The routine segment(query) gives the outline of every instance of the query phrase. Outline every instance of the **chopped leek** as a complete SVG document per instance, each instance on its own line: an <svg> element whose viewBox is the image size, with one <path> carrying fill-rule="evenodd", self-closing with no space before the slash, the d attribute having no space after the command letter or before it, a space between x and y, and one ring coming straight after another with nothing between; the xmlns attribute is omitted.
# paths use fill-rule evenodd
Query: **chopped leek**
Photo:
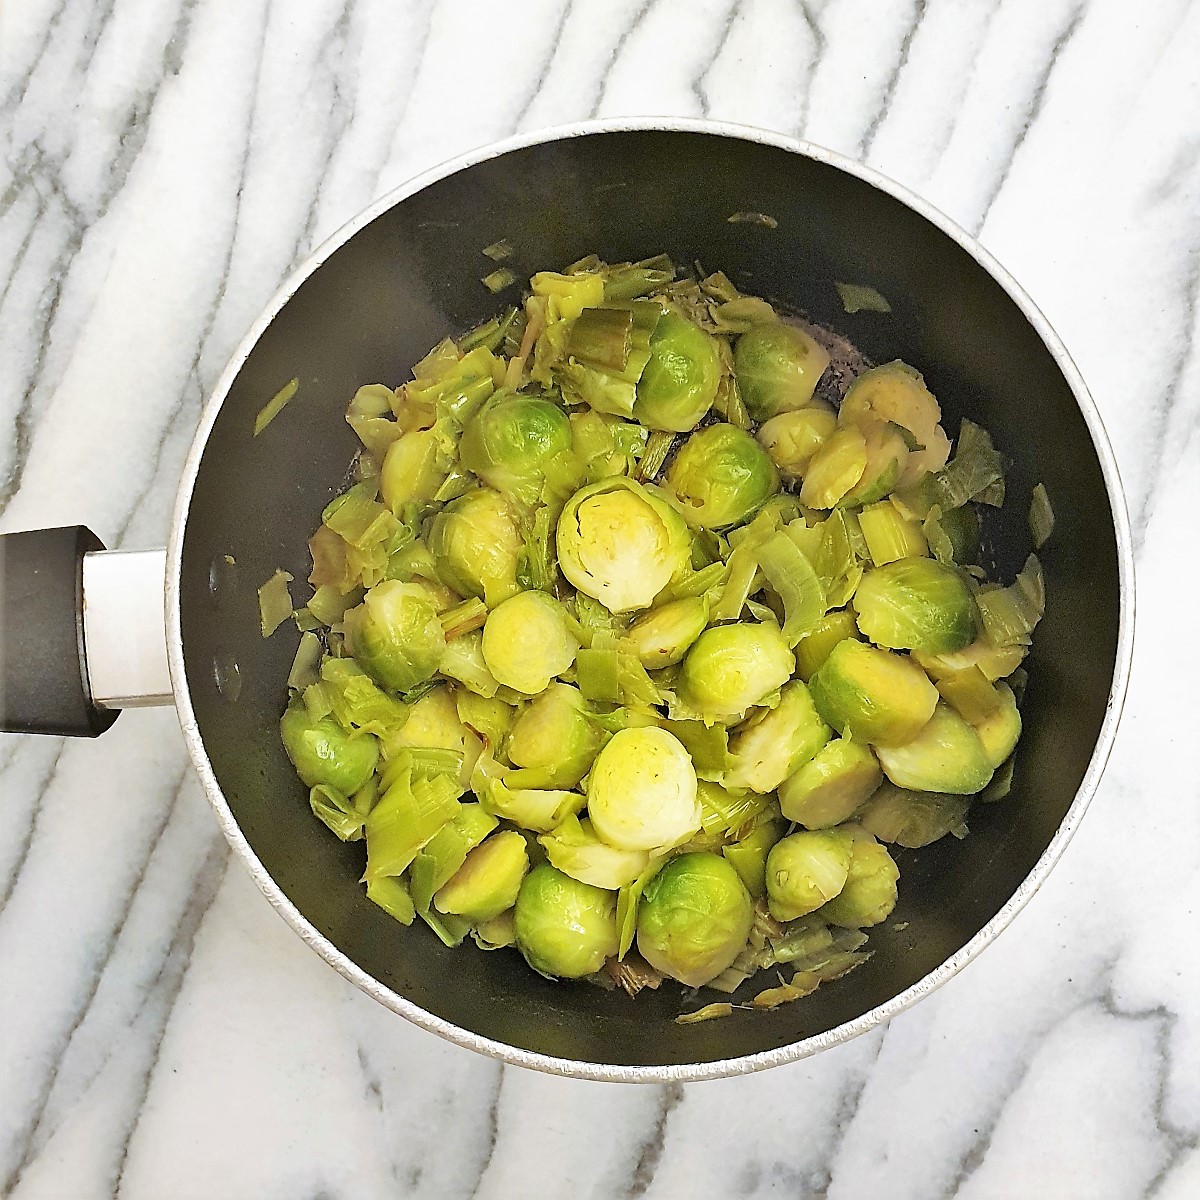
<svg viewBox="0 0 1200 1200"><path fill-rule="evenodd" d="M254 437L260 435L297 393L299 386L299 378L293 378L279 390L257 414L254 423Z"/></svg>
<svg viewBox="0 0 1200 1200"><path fill-rule="evenodd" d="M258 597L262 638L270 637L280 625L292 616L293 607L288 585L294 578L291 574L278 568L270 579L258 589Z"/></svg>
<svg viewBox="0 0 1200 1200"><path fill-rule="evenodd" d="M839 282L834 284L841 300L844 311L850 315L861 311L889 313L893 310L886 298L872 286Z"/></svg>
<svg viewBox="0 0 1200 1200"><path fill-rule="evenodd" d="M1032 491L1029 513L1029 524L1035 550L1041 548L1052 534L1055 520L1046 486L1039 482Z"/></svg>
<svg viewBox="0 0 1200 1200"><path fill-rule="evenodd" d="M494 270L480 280L490 293L496 294L504 290L516 282L516 274L506 267Z"/></svg>

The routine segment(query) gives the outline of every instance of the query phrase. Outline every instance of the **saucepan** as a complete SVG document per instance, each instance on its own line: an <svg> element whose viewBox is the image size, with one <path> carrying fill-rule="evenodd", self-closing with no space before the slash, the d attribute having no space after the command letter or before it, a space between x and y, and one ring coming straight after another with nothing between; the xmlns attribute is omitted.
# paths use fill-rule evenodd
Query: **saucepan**
<svg viewBox="0 0 1200 1200"><path fill-rule="evenodd" d="M185 466L166 553L111 554L84 528L12 534L3 539L0 728L95 735L125 706L174 700L191 757L226 836L270 902L314 950L356 985L395 1012L459 1044L524 1066L601 1080L690 1080L749 1072L809 1055L884 1022L961 970L1009 923L1059 858L1097 785L1113 740L1131 663L1133 608L1131 540L1117 469L1097 411L1063 345L1021 287L972 239L926 203L870 169L815 146L712 122L650 120L589 123L491 146L427 173L383 198L342 229L293 274L246 337L210 399ZM1026 494L1036 481L1046 484L1058 522L1043 555L1049 604L1030 659L1022 738L1010 797L972 812L970 838L947 838L902 858L899 908L871 937L872 957L851 975L775 1012L739 1011L721 1021L679 1026L677 987L629 996L584 985L558 986L530 972L516 954L446 949L419 924L406 929L365 898L358 849L326 836L284 754L277 734L297 632L261 638L255 589L280 566L300 580L308 574L307 540L324 506L343 485L356 443L342 416L348 399L365 382L400 383L430 345L489 317L498 303L479 282L490 266L479 251L502 237L512 245L518 278L595 253L612 262L667 252L678 262L724 270L736 283L842 333L871 361L901 358L922 370L953 433L964 415L983 425L1014 463L1010 486ZM1022 511L989 534L997 572L1011 580L1029 545ZM869 284L888 300L890 312L845 312L835 283ZM291 378L300 380L297 396L260 437L253 436L256 412ZM770 221L728 220L736 213L769 214Z"/></svg>

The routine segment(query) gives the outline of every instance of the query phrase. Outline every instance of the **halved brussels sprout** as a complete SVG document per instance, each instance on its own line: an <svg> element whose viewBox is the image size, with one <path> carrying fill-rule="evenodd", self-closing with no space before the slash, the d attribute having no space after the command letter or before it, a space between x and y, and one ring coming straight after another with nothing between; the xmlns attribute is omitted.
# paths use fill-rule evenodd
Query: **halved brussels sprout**
<svg viewBox="0 0 1200 1200"><path fill-rule="evenodd" d="M771 623L731 623L706 629L692 646L684 658L677 684L678 694L685 705L707 722L737 718L780 688L792 675L796 660L778 628Z"/></svg>
<svg viewBox="0 0 1200 1200"><path fill-rule="evenodd" d="M288 756L301 781L308 787L328 786L347 796L357 791L371 778L378 760L379 744L376 738L368 734L351 735L329 716L313 721L301 703L293 701L282 716L280 723L281 738Z"/></svg>
<svg viewBox="0 0 1200 1200"><path fill-rule="evenodd" d="M751 897L735 869L722 856L709 852L699 852L673 858L647 884L641 898L637 920L637 947L642 956L660 972L689 986L699 986L712 980L729 966L745 946L755 917Z"/></svg>
<svg viewBox="0 0 1200 1200"><path fill-rule="evenodd" d="M682 843L700 828L701 816L695 771L688 752L675 736L660 727L649 726L619 730L598 754L587 783L587 809L598 836L614 847L633 850L660 850Z"/></svg>
<svg viewBox="0 0 1200 1200"><path fill-rule="evenodd" d="M828 613L816 623L808 633L800 639L795 648L797 671L801 679L808 683L838 643L847 639L862 640L853 611L840 609Z"/></svg>
<svg viewBox="0 0 1200 1200"><path fill-rule="evenodd" d="M897 481L898 487L908 487L929 472L940 470L949 458L950 444L940 424L941 412L936 400L926 387L920 374L903 362L896 360L865 372L855 379L842 402L839 419L843 425L877 421L893 422L910 431L922 449L910 454Z"/></svg>
<svg viewBox="0 0 1200 1200"><path fill-rule="evenodd" d="M767 855L765 879L770 913L779 921L791 921L814 911L839 894L846 883L852 856L853 838L843 830L831 829L815 832L807 831L795 833L780 840Z"/></svg>
<svg viewBox="0 0 1200 1200"><path fill-rule="evenodd" d="M442 579L464 596L479 596L491 608L518 591L517 572L523 544L513 509L505 498L492 489L478 488L451 502L434 517L426 542Z"/></svg>
<svg viewBox="0 0 1200 1200"><path fill-rule="evenodd" d="M514 914L516 944L529 965L540 973L549 977L578 978L595 973L618 948L615 894L571 878L547 863L535 867L526 875L517 898Z"/></svg>
<svg viewBox="0 0 1200 1200"><path fill-rule="evenodd" d="M347 611L343 619L348 646L356 662L382 686L403 693L431 678L441 665L446 646L444 631L429 595L419 584L387 580L369 589L360 605Z"/></svg>
<svg viewBox="0 0 1200 1200"><path fill-rule="evenodd" d="M839 737L830 742L779 786L779 799L782 813L789 820L813 829L827 828L847 820L875 791L882 780L882 772L872 751L861 743Z"/></svg>
<svg viewBox="0 0 1200 1200"><path fill-rule="evenodd" d="M995 770L1012 754L1020 737L1022 722L1013 692L1007 685L1000 683L996 685L1002 699L1001 706L994 714L975 725L975 731L979 738L990 766Z"/></svg>
<svg viewBox="0 0 1200 1200"><path fill-rule="evenodd" d="M979 735L954 709L944 702L939 702L931 718L915 737L901 745L877 746L876 751L885 774L894 784L908 789L966 795L981 791L991 779L993 768Z"/></svg>
<svg viewBox="0 0 1200 1200"><path fill-rule="evenodd" d="M866 459L862 474L856 485L842 497L838 504L842 507L857 507L877 501L887 496L896 486L903 473L910 451L902 428L893 422L863 424Z"/></svg>
<svg viewBox="0 0 1200 1200"><path fill-rule="evenodd" d="M836 416L831 406L819 401L815 401L804 408L779 414L761 425L756 436L784 478L795 481L802 479L812 458L838 427Z"/></svg>
<svg viewBox="0 0 1200 1200"><path fill-rule="evenodd" d="M383 500L398 517L407 504L414 503L427 503L433 500L438 489L445 480L447 472L439 466L441 455L441 434L434 429L410 431L404 434L390 445L383 459L380 475L380 488Z"/></svg>
<svg viewBox="0 0 1200 1200"><path fill-rule="evenodd" d="M658 606L637 619L628 629L626 636L643 667L650 671L678 663L707 625L709 614L707 599L701 596L683 598Z"/></svg>
<svg viewBox="0 0 1200 1200"><path fill-rule="evenodd" d="M852 838L852 851L847 879L840 893L819 909L819 916L830 924L850 928L861 928L879 924L889 916L896 904L899 870L887 850L861 828L846 827Z"/></svg>
<svg viewBox="0 0 1200 1200"><path fill-rule="evenodd" d="M666 484L690 525L705 529L718 529L741 523L751 516L779 488L779 475L768 454L751 435L733 425L719 422L693 433L682 445L667 469Z"/></svg>
<svg viewBox="0 0 1200 1200"><path fill-rule="evenodd" d="M650 357L637 384L633 417L642 425L655 430L686 432L694 428L711 408L721 376L721 366L716 340L688 319L673 312L666 312L658 321L650 338Z"/></svg>
<svg viewBox="0 0 1200 1200"><path fill-rule="evenodd" d="M783 412L802 408L811 401L817 384L831 361L828 352L805 331L793 325L780 322L757 325L739 337L735 347L734 366L737 383L747 410L756 421L763 422Z"/></svg>
<svg viewBox="0 0 1200 1200"><path fill-rule="evenodd" d="M820 510L832 509L860 483L867 465L867 445L865 436L858 428L850 426L837 429L820 447L809 461L800 494L801 503L809 507Z"/></svg>
<svg viewBox="0 0 1200 1200"><path fill-rule="evenodd" d="M434 896L433 905L439 912L460 916L473 922L488 921L516 904L522 881L528 869L528 856L525 838L514 829L493 834L469 852L463 865Z"/></svg>
<svg viewBox="0 0 1200 1200"><path fill-rule="evenodd" d="M557 404L542 396L503 391L494 394L467 424L459 444L459 453L461 464L497 491L531 504L541 492L546 462L572 448L572 431L567 415Z"/></svg>
<svg viewBox="0 0 1200 1200"><path fill-rule="evenodd" d="M608 845L599 838L590 820L569 816L553 831L538 838L552 866L578 881L613 891L633 883L648 867L650 858L648 851L621 849Z"/></svg>
<svg viewBox="0 0 1200 1200"><path fill-rule="evenodd" d="M491 611L484 626L482 645L484 659L493 676L501 683L523 693L533 695L542 692L553 678L568 670L574 662L580 644L572 629L567 613L562 603L542 591L527 591L508 598Z"/></svg>
<svg viewBox="0 0 1200 1200"><path fill-rule="evenodd" d="M808 684L817 710L826 721L841 733L877 745L901 745L915 737L933 714L939 698L937 690L917 664L907 657L853 640L846 640L837 644Z"/></svg>
<svg viewBox="0 0 1200 1200"><path fill-rule="evenodd" d="M410 707L408 717L403 726L384 741L384 759L391 759L401 748L420 747L447 749L462 754L463 764L459 779L466 787L483 747L481 739L461 721L453 689L449 685L441 684L425 694Z"/></svg>
<svg viewBox="0 0 1200 1200"><path fill-rule="evenodd" d="M691 542L684 522L667 501L651 489L625 477L613 477L583 487L566 504L558 521L556 537L560 570L577 589L604 604L614 614L649 607L662 589L689 569Z"/></svg>
<svg viewBox="0 0 1200 1200"><path fill-rule="evenodd" d="M866 571L852 599L860 630L876 644L893 649L911 649L933 654L953 653L967 647L975 637L977 626L975 602L961 572L928 558L905 558Z"/></svg>
<svg viewBox="0 0 1200 1200"><path fill-rule="evenodd" d="M506 747L509 760L516 766L536 772L547 788L570 788L575 786L589 770L600 747L603 734L585 713L582 695L576 687L560 683L551 683L548 688L523 707L513 724Z"/></svg>
<svg viewBox="0 0 1200 1200"><path fill-rule="evenodd" d="M821 749L829 739L831 731L817 713L807 688L803 682L796 680L783 685L778 706L759 711L732 732L729 743L730 763L725 779L726 786L732 788L748 788L761 794L774 790Z"/></svg>

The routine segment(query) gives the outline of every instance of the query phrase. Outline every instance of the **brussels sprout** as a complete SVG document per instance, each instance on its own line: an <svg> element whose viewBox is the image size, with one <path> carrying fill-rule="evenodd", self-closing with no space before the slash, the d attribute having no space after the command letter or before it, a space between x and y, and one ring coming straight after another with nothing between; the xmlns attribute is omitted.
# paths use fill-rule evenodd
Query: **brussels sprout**
<svg viewBox="0 0 1200 1200"><path fill-rule="evenodd" d="M573 879L545 863L532 869L525 878L517 898L514 915L516 945L530 966L542 974L551 977L577 978L594 973L617 951L616 897L613 893Z"/></svg>
<svg viewBox="0 0 1200 1200"><path fill-rule="evenodd" d="M708 851L682 855L668 862L644 888L637 916L637 947L643 958L662 973L692 987L707 983L725 970L745 947L755 917L751 897L735 869L721 856Z"/></svg>
<svg viewBox="0 0 1200 1200"><path fill-rule="evenodd" d="M441 913L461 916L473 922L488 921L514 905L528 867L528 856L524 837L514 829L495 833L469 852L464 863L433 898L434 907Z"/></svg>
<svg viewBox="0 0 1200 1200"><path fill-rule="evenodd" d="M540 590L519 593L502 602L490 612L484 627L482 644L484 660L492 674L500 683L530 695L543 691L552 679L572 667L579 647L579 640L572 631L566 611L560 602Z"/></svg>
<svg viewBox="0 0 1200 1200"><path fill-rule="evenodd" d="M802 479L810 461L821 447L836 430L837 420L832 408L822 402L816 401L804 408L782 413L765 422L757 432L757 439L767 452L783 477L793 481Z"/></svg>
<svg viewBox="0 0 1200 1200"><path fill-rule="evenodd" d="M741 336L735 345L734 366L736 379L747 410L756 421L765 421L783 412L802 408L810 402L817 384L830 362L829 353L806 332L790 324L770 323L756 326Z"/></svg>
<svg viewBox="0 0 1200 1200"><path fill-rule="evenodd" d="M460 463L491 487L529 503L534 502L540 494L547 462L572 447L572 431L567 415L559 406L545 397L503 391L493 395L466 426L459 444Z"/></svg>
<svg viewBox="0 0 1200 1200"><path fill-rule="evenodd" d="M583 487L566 503L557 525L556 539L560 570L578 590L599 601L615 614L649 607L662 589L690 569L691 540L679 514L657 492L625 477L613 477Z"/></svg>
<svg viewBox="0 0 1200 1200"><path fill-rule="evenodd" d="M485 839L498 826L498 819L477 803L464 803L454 817L438 831L430 841L416 854L409 869L411 898L419 910L428 910L434 896L455 874L464 864L469 853Z"/></svg>
<svg viewBox="0 0 1200 1200"><path fill-rule="evenodd" d="M465 788L484 745L479 737L461 721L455 696L450 686L442 684L432 689L411 706L407 720L398 731L384 741L384 757L389 760L403 747L425 747L451 750L464 755L460 780Z"/></svg>
<svg viewBox="0 0 1200 1200"><path fill-rule="evenodd" d="M968 646L975 636L977 626L975 603L961 572L928 558L905 558L865 572L852 600L860 630L876 644L893 649L911 649L933 654L952 653Z"/></svg>
<svg viewBox="0 0 1200 1200"><path fill-rule="evenodd" d="M650 357L637 384L633 418L649 429L687 433L708 413L715 397L721 374L721 365L716 340L688 319L673 312L667 312L658 320L650 339Z"/></svg>
<svg viewBox="0 0 1200 1200"><path fill-rule="evenodd" d="M841 404L839 419L843 425L880 421L893 422L910 431L922 449L909 455L897 482L898 487L908 487L928 472L940 470L949 458L950 443L940 425L941 415L940 408L918 372L897 360L865 372L855 379Z"/></svg>
<svg viewBox="0 0 1200 1200"><path fill-rule="evenodd" d="M494 697L484 697L464 687L455 689L455 700L459 718L467 728L477 733L487 746L493 750L500 745L512 726L516 716L516 708ZM480 655L482 658L482 642L480 637Z"/></svg>
<svg viewBox="0 0 1200 1200"><path fill-rule="evenodd" d="M596 757L587 785L587 808L595 830L606 843L624 850L660 850L682 843L700 828L701 816L695 771L689 754L676 737L662 728L650 726L619 730Z"/></svg>
<svg viewBox="0 0 1200 1200"><path fill-rule="evenodd" d="M443 676L460 682L465 689L483 698L493 698L499 686L498 682L491 674L484 660L482 648L482 633L477 630L447 642L440 669Z"/></svg>
<svg viewBox="0 0 1200 1200"><path fill-rule="evenodd" d="M996 687L1002 698L1001 707L994 714L975 725L975 731L979 738L990 766L995 770L1012 754L1020 737L1022 722L1013 692L1007 685L1000 683Z"/></svg>
<svg viewBox="0 0 1200 1200"><path fill-rule="evenodd" d="M898 787L885 780L858 815L860 825L881 841L919 849L954 831L961 837L966 833L965 819L970 803L968 798L943 793L919 792Z"/></svg>
<svg viewBox="0 0 1200 1200"><path fill-rule="evenodd" d="M839 507L857 507L883 499L895 488L902 474L910 452L905 437L906 430L891 422L876 422L862 426L866 457L862 474L857 484L839 500Z"/></svg>
<svg viewBox="0 0 1200 1200"><path fill-rule="evenodd" d="M512 507L504 497L490 489L478 488L451 502L433 518L427 542L441 578L464 596L479 596L491 608L518 591L517 570L523 544Z"/></svg>
<svg viewBox="0 0 1200 1200"><path fill-rule="evenodd" d="M561 683L554 683L524 706L513 724L506 747L508 758L514 765L536 772L547 788L570 788L575 786L589 770L604 736L584 711L583 698L577 688Z"/></svg>
<svg viewBox="0 0 1200 1200"><path fill-rule="evenodd" d="M851 426L839 429L826 440L809 461L800 494L801 502L808 507L820 510L832 509L861 482L867 463L867 445L865 436L858 428Z"/></svg>
<svg viewBox="0 0 1200 1200"><path fill-rule="evenodd" d="M851 640L846 640L837 644L808 684L817 710L826 721L841 733L877 745L900 745L915 737L932 715L939 699L937 690L917 664L907 657Z"/></svg>
<svg viewBox="0 0 1200 1200"><path fill-rule="evenodd" d="M717 423L693 433L679 449L667 470L666 485L675 498L688 524L705 529L718 529L744 522L779 488L779 476L769 456L750 434L730 424Z"/></svg>
<svg viewBox="0 0 1200 1200"><path fill-rule="evenodd" d="M771 792L816 754L829 739L831 731L817 713L808 690L803 682L797 680L784 685L776 708L761 710L732 732L729 744L731 759L724 783L731 788L748 788L759 793Z"/></svg>
<svg viewBox="0 0 1200 1200"><path fill-rule="evenodd" d="M795 664L795 659L778 628L768 623L735 623L706 629L692 646L683 661L677 685L680 700L707 722L737 718L781 687L791 677Z"/></svg>
<svg viewBox="0 0 1200 1200"><path fill-rule="evenodd" d="M836 645L845 639L862 640L853 612L843 609L830 611L814 625L796 645L797 674L807 683L825 661Z"/></svg>
<svg viewBox="0 0 1200 1200"><path fill-rule="evenodd" d="M942 792L959 795L974 794L987 785L994 770L978 733L948 704L939 701L931 718L915 737L901 745L877 746L876 751L885 774L896 785L913 790Z"/></svg>
<svg viewBox="0 0 1200 1200"><path fill-rule="evenodd" d="M652 670L678 663L706 627L709 615L708 601L703 596L681 598L652 609L629 626L626 636L643 667Z"/></svg>
<svg viewBox="0 0 1200 1200"><path fill-rule="evenodd" d="M848 819L876 790L882 779L880 767L870 749L861 743L840 738L830 742L779 786L779 797L782 813L788 820L799 823L811 830L837 825Z"/></svg>
<svg viewBox="0 0 1200 1200"><path fill-rule="evenodd" d="M846 883L852 855L853 838L843 830L831 829L816 832L804 831L785 837L773 847L767 857L765 879L770 913L779 921L790 921L814 911L839 894Z"/></svg>
<svg viewBox="0 0 1200 1200"><path fill-rule="evenodd" d="M447 472L439 466L441 433L432 429L408 431L390 445L384 457L380 473L380 489L384 501L395 515L399 516L406 505L413 503L427 503L433 500L438 489L445 480Z"/></svg>
<svg viewBox="0 0 1200 1200"><path fill-rule="evenodd" d="M569 816L551 833L543 835L538 839L552 865L573 879L609 890L615 890L633 883L649 865L650 857L648 851L621 849L607 845L597 835L590 820Z"/></svg>
<svg viewBox="0 0 1200 1200"><path fill-rule="evenodd" d="M368 589L363 603L344 614L344 625L348 646L356 662L383 687L404 693L433 676L441 664L446 645L443 628L427 592L419 584L388 580Z"/></svg>
<svg viewBox="0 0 1200 1200"><path fill-rule="evenodd" d="M764 895L766 890L765 877L766 860L770 850L779 839L782 829L782 823L776 820L769 820L755 826L748 834L737 842L722 847L722 854L735 869L752 896L758 898Z"/></svg>
<svg viewBox="0 0 1200 1200"><path fill-rule="evenodd" d="M861 829L853 829L851 857L847 879L840 893L819 909L819 916L830 924L850 928L861 928L878 924L889 916L896 904L899 870L885 847Z"/></svg>
<svg viewBox="0 0 1200 1200"><path fill-rule="evenodd" d="M352 736L329 716L313 721L302 704L294 701L286 710L280 722L281 737L286 752L302 782L309 787L328 786L347 796L361 788L372 777L378 758L379 744L376 738L368 734Z"/></svg>

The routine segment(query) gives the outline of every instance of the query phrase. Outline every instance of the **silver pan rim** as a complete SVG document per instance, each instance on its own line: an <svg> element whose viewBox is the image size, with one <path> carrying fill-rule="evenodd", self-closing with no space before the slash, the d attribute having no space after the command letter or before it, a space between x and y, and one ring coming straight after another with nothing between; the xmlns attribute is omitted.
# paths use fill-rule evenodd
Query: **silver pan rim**
<svg viewBox="0 0 1200 1200"><path fill-rule="evenodd" d="M1127 691L1133 651L1135 601L1133 540L1118 466L1100 414L1069 352L1042 312L1012 276L978 241L930 203L872 168L823 147L750 126L709 120L648 117L591 120L542 129L483 146L425 171L382 196L324 241L285 281L237 348L205 407L184 467L173 513L167 560L165 605L169 664L177 710L187 749L222 830L273 907L315 952L367 995L417 1025L463 1047L510 1064L563 1076L611 1082L661 1083L697 1081L752 1073L801 1059L850 1040L890 1020L955 976L1001 933L1037 891L1064 852L1096 790L1112 750ZM913 209L964 249L1008 294L1045 344L1070 387L1086 423L1099 460L1113 516L1119 566L1119 626L1116 661L1104 721L1082 783L1058 830L1020 886L986 925L937 968L887 1002L829 1031L769 1051L706 1062L653 1066L598 1063L536 1053L486 1038L438 1017L393 991L358 966L318 931L280 889L246 840L219 786L204 747L188 690L182 644L180 588L184 534L196 478L208 438L230 387L259 338L303 282L342 245L382 213L431 184L468 167L528 146L597 134L648 131L695 133L748 141L802 155L856 177Z"/></svg>

